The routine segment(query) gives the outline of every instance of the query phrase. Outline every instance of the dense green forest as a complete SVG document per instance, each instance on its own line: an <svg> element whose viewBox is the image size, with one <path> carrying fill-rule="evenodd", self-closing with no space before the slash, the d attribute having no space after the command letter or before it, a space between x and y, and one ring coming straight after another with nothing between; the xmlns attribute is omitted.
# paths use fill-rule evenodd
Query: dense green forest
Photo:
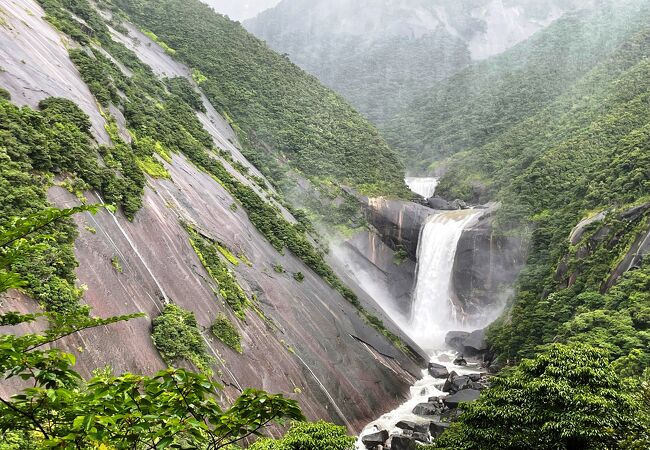
<svg viewBox="0 0 650 450"><path fill-rule="evenodd" d="M473 65L438 84L420 98L403 109L401 113L383 128L388 140L400 153L406 164L414 171L428 171L431 165L454 153L484 145L506 132L523 119L533 116L566 92L595 66L618 51L619 47L648 17L648 3L641 0L603 1L598 8L568 14L531 38L501 55Z"/></svg>
<svg viewBox="0 0 650 450"><path fill-rule="evenodd" d="M273 168L287 164L315 181L331 181L352 186L367 194L408 195L403 182L403 167L375 128L336 94L323 86L285 58L272 51L263 43L248 33L238 24L216 14L199 0L127 1L116 0L112 2L124 9L137 24L151 31L174 50L174 57L200 72L200 85L212 103L225 117L229 117L243 144L246 156L274 182L281 182L280 174L271 172ZM168 17L176 17L172 23Z"/></svg>
<svg viewBox="0 0 650 450"><path fill-rule="evenodd" d="M650 84L648 56L650 29L644 28L622 45L610 59L599 65L556 102L497 137L492 143L457 155L441 185L442 192L475 200L482 198L496 198L504 201L500 216L503 232L525 232L531 228L529 261L519 281L519 290L511 315L493 329L493 343L502 355L512 357L531 355L536 345L559 339L571 340L576 333L605 346L608 337L594 330L606 328L602 320L623 325L628 342L612 354L617 358L640 359L642 366L648 364L647 303L647 266L641 267L613 289L608 281L616 267L640 236L648 231L648 208L644 206L650 199L650 160L648 127ZM569 242L570 232L582 219L595 216L600 211L606 211L606 218L589 225L578 241Z"/></svg>

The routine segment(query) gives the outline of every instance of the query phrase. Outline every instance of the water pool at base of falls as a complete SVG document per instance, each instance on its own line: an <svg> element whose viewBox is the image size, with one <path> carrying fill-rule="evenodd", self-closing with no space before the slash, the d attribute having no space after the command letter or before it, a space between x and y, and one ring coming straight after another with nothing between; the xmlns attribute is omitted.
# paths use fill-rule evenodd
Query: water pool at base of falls
<svg viewBox="0 0 650 450"><path fill-rule="evenodd" d="M359 435L355 446L355 450L368 450L362 442L362 437L382 430L388 431L390 437L403 434L403 430L395 426L399 421L409 421L418 424L430 423L434 417L424 417L413 414L413 410L419 403L427 403L430 397L443 397L449 395L441 390L447 378L433 378L425 368L422 372L422 378L415 383L410 389L410 398L405 402L395 409L383 415L366 426ZM465 375L481 373L480 369L477 365L457 366L449 362L454 360L457 354L452 351L442 351L437 353L431 358L431 362L444 365L450 373L455 371L457 375Z"/></svg>

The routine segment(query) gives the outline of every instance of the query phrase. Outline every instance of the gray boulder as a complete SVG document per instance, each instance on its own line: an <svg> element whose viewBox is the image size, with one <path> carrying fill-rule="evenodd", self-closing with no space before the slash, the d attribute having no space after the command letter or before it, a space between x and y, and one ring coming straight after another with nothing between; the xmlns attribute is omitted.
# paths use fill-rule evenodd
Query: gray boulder
<svg viewBox="0 0 650 450"><path fill-rule="evenodd" d="M450 425L448 422L434 421L432 421L429 426L429 432L431 436L435 438L441 435Z"/></svg>
<svg viewBox="0 0 650 450"><path fill-rule="evenodd" d="M473 389L464 389L443 399L443 402L448 408L453 409L457 408L460 403L465 402L472 402L478 399L480 395L480 391Z"/></svg>
<svg viewBox="0 0 650 450"><path fill-rule="evenodd" d="M368 449L372 449L380 445L382 445L387 441L389 436L388 431L384 430L379 431L362 437L362 442Z"/></svg>
<svg viewBox="0 0 650 450"><path fill-rule="evenodd" d="M427 203L430 208L438 210L450 210L461 209L456 207L449 202L440 197L434 196L427 199Z"/></svg>
<svg viewBox="0 0 650 450"><path fill-rule="evenodd" d="M462 351L464 340L471 334L463 331L449 331L445 337L445 343L452 348L457 350Z"/></svg>
<svg viewBox="0 0 650 450"><path fill-rule="evenodd" d="M446 378L449 376L449 372L446 366L440 364L434 363L429 363L428 366L428 372L432 377L437 378Z"/></svg>
<svg viewBox="0 0 650 450"><path fill-rule="evenodd" d="M458 331L453 331L448 333L445 338L445 342L452 348L464 355L473 357L486 354L489 349L484 328L480 330L476 330L470 333Z"/></svg>
<svg viewBox="0 0 650 450"><path fill-rule="evenodd" d="M428 431L428 427L426 427L423 433L415 432L413 433L411 437L417 441L421 442L422 443L427 443L429 442Z"/></svg>
<svg viewBox="0 0 650 450"><path fill-rule="evenodd" d="M413 409L412 413L419 416L434 416L440 413L442 409L442 405L437 402L433 402L429 403L420 403Z"/></svg>
<svg viewBox="0 0 650 450"><path fill-rule="evenodd" d="M470 333L468 337L463 341L464 352L470 355L474 355L484 353L489 350L488 344L486 338L486 332L485 328L480 330L476 330Z"/></svg>
<svg viewBox="0 0 650 450"><path fill-rule="evenodd" d="M414 438L409 436L402 436L396 435L392 437L390 449L393 450L415 450L417 446L416 442Z"/></svg>
<svg viewBox="0 0 650 450"><path fill-rule="evenodd" d="M455 201L450 202L450 206L454 209L460 210L461 209L468 209L468 205L463 201L459 199L453 200Z"/></svg>
<svg viewBox="0 0 650 450"><path fill-rule="evenodd" d="M395 426L403 430L407 430L414 431L417 425L415 422L409 421L399 421Z"/></svg>
<svg viewBox="0 0 650 450"><path fill-rule="evenodd" d="M454 365L459 366L467 366L467 361L462 355L458 357L453 361L453 363Z"/></svg>

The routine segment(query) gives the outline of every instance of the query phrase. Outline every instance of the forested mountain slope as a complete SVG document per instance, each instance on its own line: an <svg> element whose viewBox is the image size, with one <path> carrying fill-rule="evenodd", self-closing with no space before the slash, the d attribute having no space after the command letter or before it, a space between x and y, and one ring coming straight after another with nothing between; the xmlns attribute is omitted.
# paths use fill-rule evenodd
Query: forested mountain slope
<svg viewBox="0 0 650 450"><path fill-rule="evenodd" d="M500 53L527 38L570 10L592 4L589 0L558 1L554 0L533 1L521 0L513 1L491 0L467 1L379 0L284 0L276 6L245 22L245 27L279 52L288 54L290 59L342 95L374 122L382 125L413 100L423 95L440 81L455 73L472 62Z"/></svg>
<svg viewBox="0 0 650 450"><path fill-rule="evenodd" d="M172 48L176 58L196 70L201 87L215 107L231 119L235 130L239 130L246 154L252 162L266 170L273 182L281 183L281 173L272 173L273 157L276 165L287 163L311 178L349 184L366 193L401 195L407 195L403 180L403 169L397 158L374 127L355 111L339 96L327 89L288 60L267 48L263 43L245 31L240 25L212 12L210 8L197 0L186 1L174 0L131 2L117 0L115 4L123 8L139 25L152 31ZM175 17L173 24L168 17Z"/></svg>
<svg viewBox="0 0 650 450"><path fill-rule="evenodd" d="M10 228L13 216L24 216L52 205L63 207L104 201L119 206L116 213L83 214L31 235L9 268L27 279L23 293L12 291L2 298L1 312L45 310L60 313L107 316L144 312L147 317L88 331L61 342L61 347L77 356L80 373L87 376L95 369L109 364L117 374L126 371L152 373L173 363L210 373L225 386L223 400L229 402L248 386L289 393L300 402L307 416L340 422L355 430L379 409L399 402L417 370L417 349L409 350L388 319L384 326L369 299L359 298L340 281L305 228L275 200L281 198L239 152L237 137L203 94L204 84L214 101L217 88L274 84L260 73L241 82L229 78L234 72L225 72L217 81L174 60L175 51L151 32L144 33L105 10L99 12L86 0L10 0L2 2L0 97L0 228ZM297 83L309 99L322 104L328 120L308 112L300 134L273 134L279 143L298 138L321 144L313 164L336 165L327 151L334 141L323 138L337 129L341 166L330 177L360 187L388 176L387 189L401 190L401 170L385 171L396 159L372 127L326 89L249 36L238 43L237 51L280 65L296 78L278 84ZM369 179L355 176L356 151L379 155L381 170L370 169ZM269 111L242 107L242 118L257 111L254 121L264 135L278 132L263 127ZM269 108L282 109L286 97L258 95ZM200 11L245 35L244 31L197 3ZM255 136L255 127L247 123L249 132L241 137ZM2 395L12 391L12 385L3 384ZM233 118L241 112L227 103ZM360 132L344 135L340 128Z"/></svg>
<svg viewBox="0 0 650 450"><path fill-rule="evenodd" d="M526 41L501 55L471 66L437 85L414 102L404 107L395 120L385 126L385 134L412 169L427 170L428 165L456 152L485 144L525 118L530 117L568 90L594 67L617 51L620 45L646 21L648 16L648 3L642 0L604 1L595 8L568 14Z"/></svg>
<svg viewBox="0 0 650 450"><path fill-rule="evenodd" d="M452 157L440 187L442 195L463 197L471 201L489 198L503 201L500 220L503 232L530 234L531 252L510 314L492 329L492 342L504 359L534 354L536 346L554 341L575 341L589 342L608 349L622 371L629 374L636 373L650 363L648 324L648 278L650 266L642 258L649 252L650 218L650 145L648 130L650 123L650 30L647 26L649 14L647 8L637 14L640 23L634 34L620 43L603 62L597 65L572 87L550 103L538 102L533 106L538 112L513 124L508 130L494 133L486 145L473 147ZM519 96L504 96L494 100L505 110L518 108ZM628 22L626 29L631 31L635 22Z"/></svg>

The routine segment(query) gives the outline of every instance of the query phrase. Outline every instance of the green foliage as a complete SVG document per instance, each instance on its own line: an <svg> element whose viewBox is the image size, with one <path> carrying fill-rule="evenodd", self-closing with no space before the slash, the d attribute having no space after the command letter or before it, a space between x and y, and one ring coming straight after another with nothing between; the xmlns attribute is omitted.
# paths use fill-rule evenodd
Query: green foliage
<svg viewBox="0 0 650 450"><path fill-rule="evenodd" d="M165 361L171 365L183 359L191 362L203 372L210 373L210 366L212 359L208 354L206 345L193 313L185 310L174 304L166 304L162 314L153 320L153 326L152 337L154 344Z"/></svg>
<svg viewBox="0 0 650 450"><path fill-rule="evenodd" d="M355 438L347 435L347 430L343 427L320 421L315 423L294 422L283 438L277 440L269 439L261 439L248 448L251 450L354 450Z"/></svg>
<svg viewBox="0 0 650 450"><path fill-rule="evenodd" d="M157 43L165 52L166 53L172 56L176 54L176 51L159 38L157 35L152 32L147 30L143 30L143 33L153 41Z"/></svg>
<svg viewBox="0 0 650 450"><path fill-rule="evenodd" d="M245 320L245 312L250 302L245 292L240 286L234 273L221 258L222 253L218 244L199 234L195 229L186 224L186 229L190 237L190 242L201 262L213 280L217 284L218 292L214 293L220 295L239 318Z"/></svg>
<svg viewBox="0 0 650 450"><path fill-rule="evenodd" d="M606 353L581 344L567 346L554 343L533 359L524 360L515 368L492 379L490 388L482 393L478 401L463 406L463 415L437 441L435 447L453 450L474 449L497 450L520 449L525 448L538 450L565 449L611 449L620 448L623 441L641 432L643 426L638 419L639 401L615 371Z"/></svg>
<svg viewBox="0 0 650 450"><path fill-rule="evenodd" d="M296 281L301 282L303 281L305 277L303 273L301 272L295 272L294 274L293 272L293 277Z"/></svg>
<svg viewBox="0 0 650 450"><path fill-rule="evenodd" d="M217 317L211 328L212 333L222 342L240 354L244 351L241 346L241 337L238 331L232 323L225 315L221 313Z"/></svg>
<svg viewBox="0 0 650 450"><path fill-rule="evenodd" d="M274 264L273 267L274 272L281 274L281 273L285 273L286 271L282 265L278 264Z"/></svg>
<svg viewBox="0 0 650 450"><path fill-rule="evenodd" d="M11 217L24 217L40 211L43 216L55 215L48 207L46 192L55 173L77 177L101 192L117 178L108 169L98 167L96 150L90 145L88 118L72 102L62 99L46 99L41 102L42 112L25 107L19 108L0 98L0 230L6 231L13 224ZM24 288L27 293L49 310L64 312L84 309L78 302L82 292L74 286L76 262L72 245L77 233L71 221L66 219L70 214L48 224L22 240L23 251L12 260L10 270L20 275L24 281ZM106 196L108 201L116 199Z"/></svg>
<svg viewBox="0 0 650 450"><path fill-rule="evenodd" d="M396 265L399 265L408 259L408 253L405 249L401 248L395 252L393 260Z"/></svg>
<svg viewBox="0 0 650 450"><path fill-rule="evenodd" d="M144 172L154 178L166 179L170 179L172 177L162 164L152 157L150 156L144 156L146 157L136 159L137 166Z"/></svg>
<svg viewBox="0 0 650 450"><path fill-rule="evenodd" d="M149 29L176 50L176 57L201 72L200 85L214 106L233 119L248 156L266 175L270 175L270 164L259 164L271 148L276 165L281 159L310 177L328 176L339 182L362 188L368 192L398 195L408 195L403 179L403 169L394 154L374 128L339 97L249 34L238 24L216 14L207 6L196 0L185 1L175 0L134 2L118 0L113 2L122 8L139 24ZM176 18L172 24L168 17Z"/></svg>
<svg viewBox="0 0 650 450"><path fill-rule="evenodd" d="M499 56L472 65L439 83L413 103L403 108L402 113L385 128L388 139L400 152L413 168L425 171L429 164L461 151L483 146L525 119L534 116L555 100L570 90L572 86L598 64L619 51L619 46L627 40L636 29L648 20L648 5L642 0L607 1L599 2L598 7L566 15L528 40Z"/></svg>
<svg viewBox="0 0 650 450"><path fill-rule="evenodd" d="M123 269L119 260L119 257L117 256L113 256L111 260L111 264L113 268L116 272L121 273L123 272Z"/></svg>
<svg viewBox="0 0 650 450"><path fill-rule="evenodd" d="M314 0L306 7L297 7L298 2L283 2L244 22L246 29L267 43L271 48L284 55L345 98L374 123L381 125L408 106L410 101L444 79L471 63L471 55L466 41L470 36L479 37L479 33L487 24L471 16L475 9L488 2L474 1L470 3L447 1L407 3L396 7L390 3L349 2L347 8L332 8L327 0ZM422 20L417 16L428 15L445 17L445 27L435 27L430 31L427 26L418 25L418 33L410 35L403 29ZM353 32L354 22L360 16L364 17L362 31ZM372 10L365 9L372 4Z"/></svg>
<svg viewBox="0 0 650 450"><path fill-rule="evenodd" d="M206 109L201 97L196 91L190 82L184 77L174 77L163 80L167 87L172 94L182 98L184 102L191 106L196 110L205 113Z"/></svg>
<svg viewBox="0 0 650 450"><path fill-rule="evenodd" d="M239 266L239 261L226 246L220 243L216 244L218 250L222 255L225 258L232 264L235 266Z"/></svg>

